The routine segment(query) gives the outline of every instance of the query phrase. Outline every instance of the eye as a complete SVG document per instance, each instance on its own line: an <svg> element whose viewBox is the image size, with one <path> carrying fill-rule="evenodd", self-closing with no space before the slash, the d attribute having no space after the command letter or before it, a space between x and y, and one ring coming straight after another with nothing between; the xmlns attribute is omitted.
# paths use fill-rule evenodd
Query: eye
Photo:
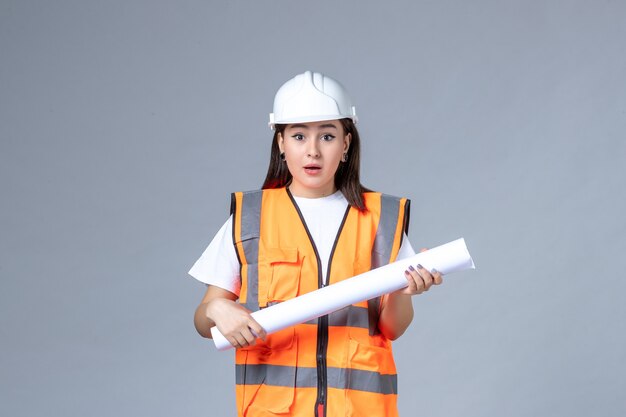
<svg viewBox="0 0 626 417"><path fill-rule="evenodd" d="M321 139L324 141L330 141L336 138L335 137L335 136L331 134L326 134L321 137Z"/></svg>
<svg viewBox="0 0 626 417"><path fill-rule="evenodd" d="M293 137L292 138L296 140L296 141L300 141L304 140L304 136L301 134L295 134L291 136Z"/></svg>

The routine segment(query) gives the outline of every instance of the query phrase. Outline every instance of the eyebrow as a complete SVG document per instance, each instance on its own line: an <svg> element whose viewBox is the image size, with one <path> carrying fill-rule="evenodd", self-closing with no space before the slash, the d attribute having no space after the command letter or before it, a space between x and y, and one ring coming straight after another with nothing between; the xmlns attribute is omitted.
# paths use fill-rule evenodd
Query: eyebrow
<svg viewBox="0 0 626 417"><path fill-rule="evenodd" d="M303 124L293 124L295 125L291 125L290 128L295 129L308 129L308 126ZM320 128L332 128L337 129L337 127L335 125L331 124L323 124L318 127Z"/></svg>

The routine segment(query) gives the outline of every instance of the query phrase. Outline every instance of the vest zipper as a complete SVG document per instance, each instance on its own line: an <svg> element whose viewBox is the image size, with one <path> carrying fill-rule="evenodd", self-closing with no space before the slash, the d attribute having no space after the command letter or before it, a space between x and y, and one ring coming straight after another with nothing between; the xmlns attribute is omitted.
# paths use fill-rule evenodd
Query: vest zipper
<svg viewBox="0 0 626 417"><path fill-rule="evenodd" d="M326 417L327 385L327 364L326 360L328 341L328 314L318 318L317 343L316 354L317 376L317 397L314 410L315 417ZM338 241L350 210L350 204L347 208L339 228L330 254L326 277L326 282L323 281L321 262L320 256L314 241L307 226L304 218L296 202L288 188L286 188L287 193L293 204L297 212L304 227L313 249L317 260L318 280L318 288L322 288L328 285L330 281L331 264Z"/></svg>
<svg viewBox="0 0 626 417"><path fill-rule="evenodd" d="M328 316L326 315L319 318L318 319L317 345L316 358L318 379L317 382L317 397L315 411L316 417L325 417L325 410L327 391L327 368L326 357L328 341Z"/></svg>

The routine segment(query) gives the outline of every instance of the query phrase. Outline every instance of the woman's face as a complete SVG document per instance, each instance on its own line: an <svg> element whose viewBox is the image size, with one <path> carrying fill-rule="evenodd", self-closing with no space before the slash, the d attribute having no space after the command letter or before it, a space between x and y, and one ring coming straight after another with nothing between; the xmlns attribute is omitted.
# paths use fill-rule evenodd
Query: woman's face
<svg viewBox="0 0 626 417"><path fill-rule="evenodd" d="M292 124L287 126L282 134L277 135L279 150L284 153L287 166L293 178L289 188L293 195L310 198L317 198L329 195L336 191L334 178L343 154L349 149L351 134L345 134L341 122L337 120Z"/></svg>

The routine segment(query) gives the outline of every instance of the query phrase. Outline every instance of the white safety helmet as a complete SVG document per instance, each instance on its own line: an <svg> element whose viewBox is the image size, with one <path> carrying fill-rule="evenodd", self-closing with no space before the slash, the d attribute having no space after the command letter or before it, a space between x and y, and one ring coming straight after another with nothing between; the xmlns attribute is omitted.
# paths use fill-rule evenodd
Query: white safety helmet
<svg viewBox="0 0 626 417"><path fill-rule="evenodd" d="M355 124L357 120L355 108L344 87L334 79L317 72L307 71L296 76L282 85L275 95L273 110L269 117L269 126L273 129L276 124L286 124L301 123L348 118L352 119Z"/></svg>

